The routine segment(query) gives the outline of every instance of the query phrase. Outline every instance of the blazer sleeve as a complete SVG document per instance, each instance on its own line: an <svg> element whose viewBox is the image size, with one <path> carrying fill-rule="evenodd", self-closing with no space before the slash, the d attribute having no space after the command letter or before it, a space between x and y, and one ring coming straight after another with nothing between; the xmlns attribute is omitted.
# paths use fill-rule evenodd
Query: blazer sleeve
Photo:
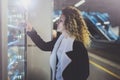
<svg viewBox="0 0 120 80"><path fill-rule="evenodd" d="M28 30L27 34L32 40L36 45L36 46L42 50L47 51L52 51L55 43L57 40L60 34L61 33L58 33L56 38L55 38L51 41L45 42L37 33L33 28L33 30L29 32Z"/></svg>

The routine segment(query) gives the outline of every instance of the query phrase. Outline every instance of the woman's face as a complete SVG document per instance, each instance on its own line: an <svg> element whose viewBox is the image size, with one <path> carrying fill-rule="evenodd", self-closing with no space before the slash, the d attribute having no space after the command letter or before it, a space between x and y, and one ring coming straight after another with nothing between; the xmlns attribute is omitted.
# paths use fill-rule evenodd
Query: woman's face
<svg viewBox="0 0 120 80"><path fill-rule="evenodd" d="M57 23L57 31L61 32L65 31L65 24L64 26L65 16L63 15L61 15L60 18Z"/></svg>

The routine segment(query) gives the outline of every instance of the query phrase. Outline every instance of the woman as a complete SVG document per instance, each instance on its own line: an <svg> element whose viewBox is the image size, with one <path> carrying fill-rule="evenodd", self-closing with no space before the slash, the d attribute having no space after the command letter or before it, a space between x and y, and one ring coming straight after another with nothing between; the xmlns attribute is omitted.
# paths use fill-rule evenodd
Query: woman
<svg viewBox="0 0 120 80"><path fill-rule="evenodd" d="M49 42L44 42L34 29L33 29L31 25L28 24L26 28L27 32L27 33L31 38L34 43L41 49L45 51L52 51L50 58L50 64L52 72L52 80L87 80L87 79L89 75L89 64L88 53L86 49L87 46L89 46L90 40L89 36L89 32L88 31L85 23L79 10L74 7L70 6L63 9L60 18L57 23L57 31L62 33L59 35L57 35L57 37L51 41Z"/></svg>

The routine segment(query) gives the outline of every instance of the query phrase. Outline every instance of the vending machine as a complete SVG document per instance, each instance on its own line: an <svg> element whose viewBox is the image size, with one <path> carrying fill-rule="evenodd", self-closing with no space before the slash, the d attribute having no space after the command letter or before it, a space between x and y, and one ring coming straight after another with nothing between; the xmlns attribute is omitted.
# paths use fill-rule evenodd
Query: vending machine
<svg viewBox="0 0 120 80"><path fill-rule="evenodd" d="M53 8L51 0L44 0L46 1L36 0L0 0L0 80L42 80L40 79L49 80L50 78L50 77L49 58L50 54L44 54L42 53L46 53L37 48L36 46L28 37L26 33L25 27L26 25L24 24L27 20L31 22L31 23L39 34L40 34L43 39L47 39L45 41L51 40L52 22L52 8ZM33 6L29 7L30 1L31 1L32 5Z"/></svg>
<svg viewBox="0 0 120 80"><path fill-rule="evenodd" d="M8 43L7 48L8 64L7 68L8 72L7 75L8 73L8 80L27 80L25 79L26 77L26 71L27 66L26 62L27 58L26 49L27 48L26 44L27 44L26 42L25 25L23 25L25 21L26 17L25 13L26 11L23 5L22 0L21 1L19 0L20 1L16 0L8 0L7 21L7 45Z"/></svg>

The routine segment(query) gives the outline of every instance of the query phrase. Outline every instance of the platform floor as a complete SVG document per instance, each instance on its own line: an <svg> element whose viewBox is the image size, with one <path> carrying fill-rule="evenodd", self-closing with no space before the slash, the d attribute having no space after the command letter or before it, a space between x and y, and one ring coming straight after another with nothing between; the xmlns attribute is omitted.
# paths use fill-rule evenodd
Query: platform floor
<svg viewBox="0 0 120 80"><path fill-rule="evenodd" d="M89 80L120 80L120 66L118 62L118 64L115 62L111 60L109 60L100 56L96 55L95 53L91 53L89 52L90 66L90 75L88 79Z"/></svg>

